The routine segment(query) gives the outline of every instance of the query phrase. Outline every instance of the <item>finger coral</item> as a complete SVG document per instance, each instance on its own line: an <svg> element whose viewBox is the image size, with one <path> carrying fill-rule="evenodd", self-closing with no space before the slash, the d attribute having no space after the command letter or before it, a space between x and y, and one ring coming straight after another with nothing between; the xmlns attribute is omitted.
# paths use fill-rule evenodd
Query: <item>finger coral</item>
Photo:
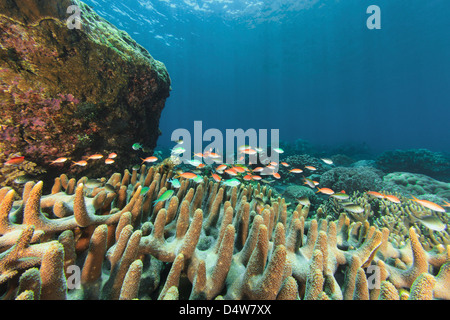
<svg viewBox="0 0 450 320"><path fill-rule="evenodd" d="M108 178L99 178L100 183L93 188L84 177L77 181L62 175L56 179L50 194L43 194L43 182L27 183L20 198L11 188L0 189L0 281L5 299L162 299L247 299L332 300L355 299L449 299L450 259L450 245L440 241L440 237L434 236L435 241L424 241L426 232L416 221L403 227L400 241L395 237L397 228L381 218L400 212L407 218L409 210L419 210L413 203L394 204L377 201L355 192L350 198L364 208L364 213L357 215L346 212L332 200L314 212L300 204L292 211L284 200L272 189L254 182L234 187L227 187L205 177L200 184L180 177L180 188L173 190L169 181L175 174L171 166L161 165L147 168L144 164L140 169L115 173ZM175 191L170 199L153 204L167 189ZM265 205L260 209L261 198Z"/></svg>

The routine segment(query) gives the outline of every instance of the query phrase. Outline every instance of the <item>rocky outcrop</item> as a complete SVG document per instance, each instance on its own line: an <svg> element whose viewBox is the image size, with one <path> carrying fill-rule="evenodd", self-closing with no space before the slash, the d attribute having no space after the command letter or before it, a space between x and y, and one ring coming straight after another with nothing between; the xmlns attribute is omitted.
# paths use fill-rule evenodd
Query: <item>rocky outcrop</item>
<svg viewBox="0 0 450 320"><path fill-rule="evenodd" d="M62 173L69 173L76 176L109 174L118 168L137 164L141 155L130 147L138 141L146 148L146 154L150 156L159 136L159 119L170 91L170 79L164 64L156 60L126 33L121 31L99 16L87 5L77 0L5 0L0 3L0 160L2 164L13 156L25 156L25 162L8 170L15 174L26 167L47 172L46 177L51 178ZM85 160L88 155L100 153L106 156L111 152L119 154L113 165L105 165L104 161L89 161L86 167L75 166L72 161ZM81 12L80 29L74 28L73 12L67 9L74 4L79 7ZM50 165L51 160L65 156L69 160L58 166ZM7 178L3 172L0 184L4 185Z"/></svg>

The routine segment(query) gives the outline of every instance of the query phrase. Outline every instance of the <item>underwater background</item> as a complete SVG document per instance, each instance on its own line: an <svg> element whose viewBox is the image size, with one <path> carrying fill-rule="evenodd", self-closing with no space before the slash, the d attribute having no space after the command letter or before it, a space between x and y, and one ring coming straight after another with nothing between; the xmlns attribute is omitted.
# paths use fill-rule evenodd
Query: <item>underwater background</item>
<svg viewBox="0 0 450 320"><path fill-rule="evenodd" d="M135 40L149 50L155 58L164 62L172 80L172 90L159 124L163 134L157 143L170 146L170 133L177 128L193 129L193 120L202 120L204 128L280 129L280 139L292 142L300 138L313 144L329 147L352 143L358 145L364 144L375 153L393 149L424 148L434 151L450 152L450 144L447 143L450 95L450 45L448 13L450 5L449 1L384 1L256 1L150 1L140 0L110 1L88 0L89 4L102 16L131 35ZM365 12L370 5L378 5L381 10L381 29L367 29L366 22L370 15Z"/></svg>

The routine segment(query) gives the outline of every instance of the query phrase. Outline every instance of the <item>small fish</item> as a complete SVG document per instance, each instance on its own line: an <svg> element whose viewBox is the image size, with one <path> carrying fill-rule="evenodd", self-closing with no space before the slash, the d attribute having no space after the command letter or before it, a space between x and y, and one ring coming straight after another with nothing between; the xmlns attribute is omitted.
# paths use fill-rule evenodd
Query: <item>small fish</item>
<svg viewBox="0 0 450 320"><path fill-rule="evenodd" d="M148 186L141 188L140 196L141 195L145 195L148 191L150 188Z"/></svg>
<svg viewBox="0 0 450 320"><path fill-rule="evenodd" d="M185 148L181 147L177 147L173 149L172 148L172 153L175 154L181 154L185 152L186 150Z"/></svg>
<svg viewBox="0 0 450 320"><path fill-rule="evenodd" d="M203 162L197 159L193 159L195 160L187 160L188 164L189 164L195 167L199 166L199 165Z"/></svg>
<svg viewBox="0 0 450 320"><path fill-rule="evenodd" d="M383 199L384 197L384 195L378 192L374 191L367 191L366 193L369 195L379 199Z"/></svg>
<svg viewBox="0 0 450 320"><path fill-rule="evenodd" d="M450 203L444 200L445 205L442 206L444 207L450 207Z"/></svg>
<svg viewBox="0 0 450 320"><path fill-rule="evenodd" d="M140 169L140 166L138 165L134 165L132 168L133 171L136 171Z"/></svg>
<svg viewBox="0 0 450 320"><path fill-rule="evenodd" d="M183 172L185 173L181 173L180 176L181 177L187 179L195 179L197 176L197 174L189 172Z"/></svg>
<svg viewBox="0 0 450 320"><path fill-rule="evenodd" d="M57 159L52 161L50 164L60 164L66 162L68 159L65 157L61 157Z"/></svg>
<svg viewBox="0 0 450 320"><path fill-rule="evenodd" d="M305 166L305 168L312 171L316 171L317 169L313 166L311 166L307 165L309 166Z"/></svg>
<svg viewBox="0 0 450 320"><path fill-rule="evenodd" d="M154 156L151 156L144 159L142 158L141 157L142 163L152 163L158 161L158 158Z"/></svg>
<svg viewBox="0 0 450 320"><path fill-rule="evenodd" d="M73 161L72 161L75 165L80 166L85 166L87 165L87 161L83 160L77 162Z"/></svg>
<svg viewBox="0 0 450 320"><path fill-rule="evenodd" d="M132 145L132 149L137 151L138 150L143 148L142 144L139 143L135 143Z"/></svg>
<svg viewBox="0 0 450 320"><path fill-rule="evenodd" d="M103 183L102 182L101 180L97 179L91 179L87 180L84 184L84 186L88 188L92 188L101 187Z"/></svg>
<svg viewBox="0 0 450 320"><path fill-rule="evenodd" d="M275 152L280 154L284 153L284 150L281 148L273 148L273 152L274 150Z"/></svg>
<svg viewBox="0 0 450 320"><path fill-rule="evenodd" d="M223 179L217 174L214 174L214 173L211 175L215 182L219 182Z"/></svg>
<svg viewBox="0 0 450 320"><path fill-rule="evenodd" d="M309 198L305 196L302 197L296 200L298 201L298 202L304 206L310 206L311 204Z"/></svg>
<svg viewBox="0 0 450 320"><path fill-rule="evenodd" d="M326 158L321 158L321 160L325 163L329 165L332 165L333 163L334 162L330 159Z"/></svg>
<svg viewBox="0 0 450 320"><path fill-rule="evenodd" d="M108 158L113 159L115 159L117 156L117 154L113 152L114 153L110 153L108 156Z"/></svg>
<svg viewBox="0 0 450 320"><path fill-rule="evenodd" d="M386 199L391 202L399 204L397 203L401 203L401 202L398 197L397 197L393 195L384 195L384 199Z"/></svg>
<svg viewBox="0 0 450 320"><path fill-rule="evenodd" d="M221 165L220 165L214 170L219 171L225 171L223 170L227 169L227 165L223 164Z"/></svg>
<svg viewBox="0 0 450 320"><path fill-rule="evenodd" d="M258 204L259 205L263 207L264 207L266 203L265 203L263 199L257 196L258 197L254 197L255 200Z"/></svg>
<svg viewBox="0 0 450 320"><path fill-rule="evenodd" d="M105 158L105 164L109 165L114 163L116 161L111 158L107 158L106 160Z"/></svg>
<svg viewBox="0 0 450 320"><path fill-rule="evenodd" d="M240 151L241 153L249 155L253 155L257 153L257 151L256 150L251 148L246 148L248 149L244 149Z"/></svg>
<svg viewBox="0 0 450 320"><path fill-rule="evenodd" d="M314 181L308 178L303 178L304 182L304 184L306 184L311 188L315 188L316 185L315 185Z"/></svg>
<svg viewBox="0 0 450 320"><path fill-rule="evenodd" d="M279 179L281 178L280 174L276 172L275 172L272 174L274 178Z"/></svg>
<svg viewBox="0 0 450 320"><path fill-rule="evenodd" d="M179 139L174 141L175 142L178 144L183 144L184 143L183 139Z"/></svg>
<svg viewBox="0 0 450 320"><path fill-rule="evenodd" d="M297 168L289 170L290 173L301 173L304 171L302 169Z"/></svg>
<svg viewBox="0 0 450 320"><path fill-rule="evenodd" d="M91 160L98 160L103 158L103 155L99 154L95 154L90 156L86 159Z"/></svg>
<svg viewBox="0 0 450 320"><path fill-rule="evenodd" d="M14 183L19 184L24 184L30 181L33 181L33 176L28 174L24 174L20 176L19 176L14 179Z"/></svg>
<svg viewBox="0 0 450 320"><path fill-rule="evenodd" d="M230 169L238 173L243 173L247 171L246 168L238 166L235 166Z"/></svg>
<svg viewBox="0 0 450 320"><path fill-rule="evenodd" d="M285 167L289 167L290 165L289 164L285 162L281 162L281 164Z"/></svg>
<svg viewBox="0 0 450 320"><path fill-rule="evenodd" d="M331 195L333 197L339 200L345 200L349 199L349 195L341 192L340 193L336 193Z"/></svg>
<svg viewBox="0 0 450 320"><path fill-rule="evenodd" d="M271 184L271 183L275 182L275 180L271 180L261 179L260 181L267 184Z"/></svg>
<svg viewBox="0 0 450 320"><path fill-rule="evenodd" d="M437 204L427 200L424 200L418 199L413 196L411 197L414 199L410 199L429 209L434 211L441 212L445 213L446 212L444 208Z"/></svg>
<svg viewBox="0 0 450 320"><path fill-rule="evenodd" d="M240 181L234 178L232 179L226 180L222 183L226 186L232 187L240 185Z"/></svg>
<svg viewBox="0 0 450 320"><path fill-rule="evenodd" d="M209 152L208 155L208 157L215 159L221 158L221 155L218 154L213 152Z"/></svg>
<svg viewBox="0 0 450 320"><path fill-rule="evenodd" d="M352 213L354 213L356 214L364 212L364 209L359 205L355 204L352 204L344 206L344 209Z"/></svg>
<svg viewBox="0 0 450 320"><path fill-rule="evenodd" d="M23 156L19 157L14 157L4 163L4 165L18 165L24 162L25 161L25 157Z"/></svg>
<svg viewBox="0 0 450 320"><path fill-rule="evenodd" d="M196 183L198 184L203 182L204 181L202 176L198 175L196 175L198 176L192 179L195 183Z"/></svg>
<svg viewBox="0 0 450 320"><path fill-rule="evenodd" d="M262 167L257 167L252 170L254 172L261 172L265 169Z"/></svg>
<svg viewBox="0 0 450 320"><path fill-rule="evenodd" d="M174 193L174 190L168 190L162 194L157 200L155 200L153 205L154 207L157 203L168 200Z"/></svg>
<svg viewBox="0 0 450 320"><path fill-rule="evenodd" d="M172 179L168 181L171 183L172 187L177 189L181 187L181 184L179 180L177 179Z"/></svg>
<svg viewBox="0 0 450 320"><path fill-rule="evenodd" d="M114 187L115 186L113 186L110 184L105 184L104 189L109 192L114 192L116 191Z"/></svg>
<svg viewBox="0 0 450 320"><path fill-rule="evenodd" d="M232 176L236 176L237 174L237 172L232 169L228 169L224 170L224 172Z"/></svg>
<svg viewBox="0 0 450 320"><path fill-rule="evenodd" d="M318 188L318 191L316 193L320 192L321 193L328 195L330 195L334 194L334 191L332 189L326 188Z"/></svg>
<svg viewBox="0 0 450 320"><path fill-rule="evenodd" d="M426 216L421 218L415 217L420 222L426 227L434 231L440 231L438 232L445 230L447 226L438 218L430 215L431 216Z"/></svg>
<svg viewBox="0 0 450 320"><path fill-rule="evenodd" d="M252 175L252 179L255 180L260 181L258 180L262 180L262 177L258 175Z"/></svg>

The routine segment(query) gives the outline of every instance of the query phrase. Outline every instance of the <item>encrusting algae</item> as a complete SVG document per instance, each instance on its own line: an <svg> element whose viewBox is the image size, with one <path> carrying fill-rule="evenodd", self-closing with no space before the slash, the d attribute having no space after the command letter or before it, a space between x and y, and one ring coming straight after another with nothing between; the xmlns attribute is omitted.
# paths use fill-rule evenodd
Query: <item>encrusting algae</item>
<svg viewBox="0 0 450 320"><path fill-rule="evenodd" d="M349 200L339 200L332 197L313 214L309 207L299 203L292 212L284 199L277 196L274 190L255 181L229 187L204 175L201 183L179 176L179 188L173 188L172 182L179 174L166 159L162 164L114 174L108 178L98 179L96 184L89 184L86 177L76 181L63 174L55 180L51 194L42 195L43 182L27 182L20 201L15 201L15 191L7 187L0 189L0 279L4 299L223 299L297 299L310 300L377 299L388 300L411 299L450 299L450 245L447 232L429 232L413 217L409 226L400 227L396 220L405 217L431 215L428 208L419 208L418 203L403 201L399 204L371 196L366 193L349 195ZM364 212L354 213L344 209L338 201L350 201L362 207ZM74 282L74 270L80 268L80 283ZM376 269L377 278L374 284L369 268Z"/></svg>

